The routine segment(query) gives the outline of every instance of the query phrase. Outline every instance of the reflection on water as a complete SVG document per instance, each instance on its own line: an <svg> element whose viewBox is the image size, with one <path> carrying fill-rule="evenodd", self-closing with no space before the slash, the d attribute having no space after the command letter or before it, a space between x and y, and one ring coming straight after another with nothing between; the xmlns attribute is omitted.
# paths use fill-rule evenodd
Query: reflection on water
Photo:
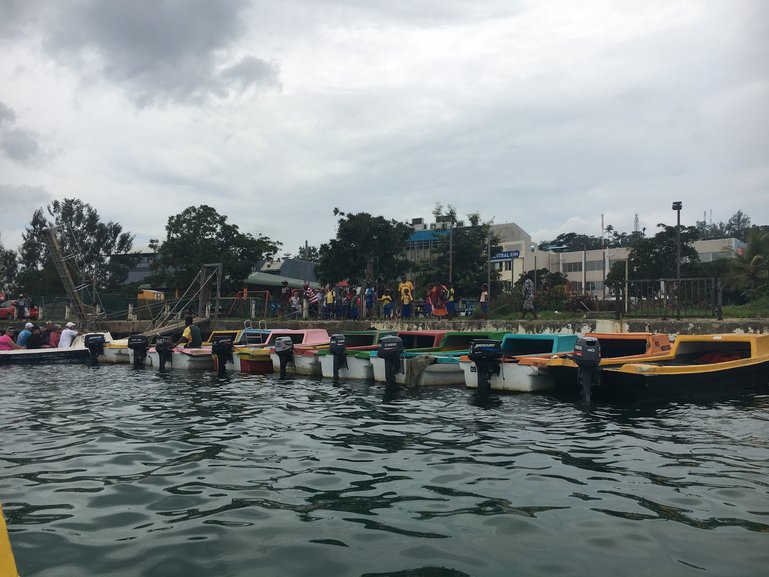
<svg viewBox="0 0 769 577"><path fill-rule="evenodd" d="M545 396L485 396L458 388L418 389L316 379L278 379L273 376L160 373L123 366L1 367L4 401L0 409L0 490L21 574L26 576L97 575L193 576L254 575L416 576L513 575L765 575L769 526L769 397L757 395L590 407Z"/></svg>

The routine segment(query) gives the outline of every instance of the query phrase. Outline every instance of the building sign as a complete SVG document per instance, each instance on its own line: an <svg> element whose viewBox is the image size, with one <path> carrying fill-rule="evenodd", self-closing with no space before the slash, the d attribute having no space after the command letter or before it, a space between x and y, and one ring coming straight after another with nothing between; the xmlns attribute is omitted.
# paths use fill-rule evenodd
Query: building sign
<svg viewBox="0 0 769 577"><path fill-rule="evenodd" d="M490 259L492 262L499 261L511 260L512 259L519 258L520 254L520 250L513 250L509 251L501 252L495 255Z"/></svg>

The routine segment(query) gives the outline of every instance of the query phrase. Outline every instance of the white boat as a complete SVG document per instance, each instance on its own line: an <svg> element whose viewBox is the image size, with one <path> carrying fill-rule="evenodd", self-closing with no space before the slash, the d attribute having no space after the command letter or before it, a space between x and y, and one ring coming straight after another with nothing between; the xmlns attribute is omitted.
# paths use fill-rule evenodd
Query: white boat
<svg viewBox="0 0 769 577"><path fill-rule="evenodd" d="M189 348L175 347L171 352L170 360L164 364L166 369L185 370L210 370L214 368L213 359L210 348ZM146 365L151 367L160 368L160 359L159 355L154 346L148 350L146 361Z"/></svg>
<svg viewBox="0 0 769 577"><path fill-rule="evenodd" d="M89 335L102 335L105 341L111 341L111 336L109 332L92 332L76 336L71 346L66 348L17 349L6 351L0 351L0 365L9 364L47 364L70 363L87 363L90 358L90 351L85 345L85 337Z"/></svg>
<svg viewBox="0 0 769 577"><path fill-rule="evenodd" d="M459 362L460 357L467 352L472 340L500 339L504 333L493 331L450 331L442 335L438 345L427 349L406 349L401 355L399 368L395 374L395 383L413 386L462 385L466 381ZM385 361L374 354L371 358L375 381L386 382Z"/></svg>
<svg viewBox="0 0 769 577"><path fill-rule="evenodd" d="M132 362L131 350L128 347L128 339L126 338L112 340L105 345L104 352L104 362L108 363L117 364L129 363Z"/></svg>
<svg viewBox="0 0 769 577"><path fill-rule="evenodd" d="M297 329L295 330L278 330L272 331L265 346L269 349L274 371L280 371L280 360L274 349L275 340L283 336L291 339L294 346L293 359L286 368L287 373L306 375L320 375L320 365L316 356L316 348L320 346L327 346L330 338L326 329Z"/></svg>
<svg viewBox="0 0 769 577"><path fill-rule="evenodd" d="M434 349L439 347L447 330L436 330L422 331L416 330L414 331L399 331L394 335L401 339L405 351L413 349ZM366 380L370 380L375 378L372 361L376 354L376 349L366 351L360 351L353 355L347 355L347 368L344 373L339 373L340 378L344 375L348 378L358 378ZM324 376L333 377L333 361L328 361L324 358L321 358L322 367Z"/></svg>
<svg viewBox="0 0 769 577"><path fill-rule="evenodd" d="M400 368L395 374L395 383L420 386L451 385L459 385L464 384L464 375L459 365L459 357L448 354L438 354L425 353L411 356L404 356L400 362ZM371 362L374 381L386 382L385 361L377 356L371 356Z"/></svg>
<svg viewBox="0 0 769 577"><path fill-rule="evenodd" d="M546 368L547 361L554 355L572 352L578 335L542 334L521 334L507 333L501 341L502 357L498 363L499 372L491 375L489 382L491 390L510 392L538 392L553 389L553 382ZM478 389L478 370L476 365L466 354L460 358L460 367L463 372L465 387Z"/></svg>

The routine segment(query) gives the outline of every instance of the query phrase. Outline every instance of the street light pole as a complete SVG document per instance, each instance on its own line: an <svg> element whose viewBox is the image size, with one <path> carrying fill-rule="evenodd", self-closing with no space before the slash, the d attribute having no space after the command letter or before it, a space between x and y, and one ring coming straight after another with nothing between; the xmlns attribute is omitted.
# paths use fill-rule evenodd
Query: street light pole
<svg viewBox="0 0 769 577"><path fill-rule="evenodd" d="M676 241L676 280L680 285L680 280L681 276L680 272L681 256L680 227L680 213L682 209L682 201L674 201L671 208L677 212Z"/></svg>

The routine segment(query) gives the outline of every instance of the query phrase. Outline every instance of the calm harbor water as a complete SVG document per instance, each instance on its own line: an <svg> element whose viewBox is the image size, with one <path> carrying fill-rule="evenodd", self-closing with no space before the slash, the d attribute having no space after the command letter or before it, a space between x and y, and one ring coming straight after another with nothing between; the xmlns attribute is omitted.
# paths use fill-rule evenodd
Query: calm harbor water
<svg viewBox="0 0 769 577"><path fill-rule="evenodd" d="M545 396L521 395L482 399L458 387L390 392L378 384L261 376L167 373L118 366L0 367L3 397L0 407L0 492L19 569L22 576L427 576L434 577L530 575L535 576L764 576L769 574L769 396L759 395L626 406L595 406L592 410Z"/></svg>

